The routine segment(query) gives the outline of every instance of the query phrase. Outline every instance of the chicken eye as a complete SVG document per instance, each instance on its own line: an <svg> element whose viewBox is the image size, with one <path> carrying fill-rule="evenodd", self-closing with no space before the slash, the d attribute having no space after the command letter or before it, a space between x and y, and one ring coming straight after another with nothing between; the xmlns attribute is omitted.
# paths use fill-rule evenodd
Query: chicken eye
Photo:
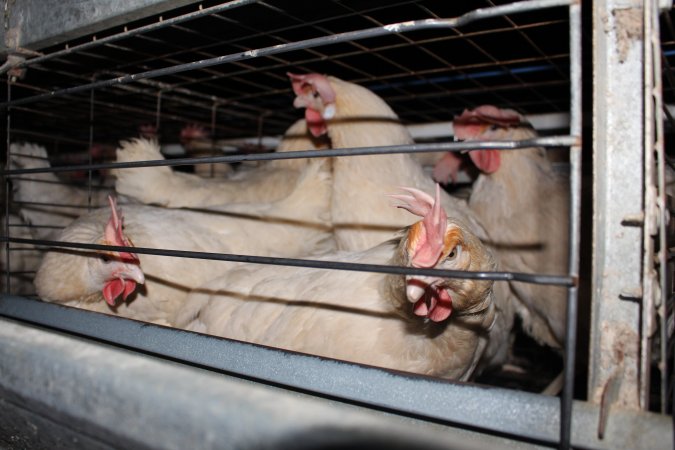
<svg viewBox="0 0 675 450"><path fill-rule="evenodd" d="M489 130L491 131L495 131L499 129L499 126L494 124L490 126Z"/></svg>
<svg viewBox="0 0 675 450"><path fill-rule="evenodd" d="M112 261L111 258L105 255L101 256L101 259L104 264L108 264Z"/></svg>
<svg viewBox="0 0 675 450"><path fill-rule="evenodd" d="M461 250L461 245L458 245L454 247L448 255L446 259L448 260L452 260L456 258L457 257Z"/></svg>

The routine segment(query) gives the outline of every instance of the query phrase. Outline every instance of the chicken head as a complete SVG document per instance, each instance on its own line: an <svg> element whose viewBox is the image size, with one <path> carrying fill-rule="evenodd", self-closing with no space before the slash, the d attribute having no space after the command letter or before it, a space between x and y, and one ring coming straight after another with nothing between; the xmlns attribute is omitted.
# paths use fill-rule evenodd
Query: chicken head
<svg viewBox="0 0 675 450"><path fill-rule="evenodd" d="M514 127L520 127L525 123L523 117L515 111L510 109L501 109L491 105L484 105L471 110L466 110L459 116L454 119L453 124L455 139L467 141L484 140L503 140L505 136L500 136L499 131ZM454 153L447 152L436 164L433 170L433 177L437 182L447 183L456 179L457 174L461 167L462 161L460 157ZM500 166L501 162L499 150L487 149L469 151L468 155L475 166L482 172L488 174L496 172Z"/></svg>
<svg viewBox="0 0 675 450"><path fill-rule="evenodd" d="M102 293L104 298L109 305L114 306L118 297L122 296L124 301L136 288L137 284L144 284L144 275L140 267L140 260L136 254L128 252L102 252L100 260L93 263L92 270L95 278L99 279L103 285ZM123 216L117 207L116 200L110 195L108 198L111 209L111 216L105 227L102 244L114 246L133 246L132 242L123 234Z"/></svg>
<svg viewBox="0 0 675 450"><path fill-rule="evenodd" d="M305 117L309 130L316 138L328 132L325 121L332 119L335 115L335 105L336 95L326 76L314 73L301 75L287 73L292 83L293 90L296 95L294 102L294 107L299 108L305 108Z"/></svg>
<svg viewBox="0 0 675 450"><path fill-rule="evenodd" d="M391 195L402 202L398 207L424 218L410 227L404 240L404 252L406 256L406 262L414 267L425 268L437 268L451 270L490 270L494 268L494 263L490 254L480 241L467 230L466 226L456 221L448 219L447 214L441 206L440 188L437 183L435 199L421 191L411 188L403 188L408 194ZM406 277L406 294L408 301L414 304L413 310L416 315L425 317L434 322L441 322L447 319L453 311L453 302L458 302L462 308L470 307L473 300L483 300L489 293L493 283L483 281L463 280L424 276L410 276Z"/></svg>

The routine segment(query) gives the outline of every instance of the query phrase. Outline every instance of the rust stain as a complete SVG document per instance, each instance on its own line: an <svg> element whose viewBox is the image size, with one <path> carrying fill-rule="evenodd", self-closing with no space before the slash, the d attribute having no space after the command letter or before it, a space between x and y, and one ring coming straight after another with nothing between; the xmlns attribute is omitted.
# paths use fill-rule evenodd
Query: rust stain
<svg viewBox="0 0 675 450"><path fill-rule="evenodd" d="M641 9L635 8L626 8L622 9L617 9L612 12L614 18L618 52L619 54L619 62L622 63L626 61L630 48L634 42L642 39L643 33L643 13Z"/></svg>

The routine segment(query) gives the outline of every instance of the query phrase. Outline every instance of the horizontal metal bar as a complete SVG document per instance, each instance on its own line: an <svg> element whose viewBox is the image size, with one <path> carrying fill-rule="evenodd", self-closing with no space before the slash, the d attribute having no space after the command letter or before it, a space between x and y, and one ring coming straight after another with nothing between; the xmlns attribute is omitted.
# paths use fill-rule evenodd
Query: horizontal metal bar
<svg viewBox="0 0 675 450"><path fill-rule="evenodd" d="M141 34L154 31L208 15L216 14L228 10L258 2L258 0L234 0L223 4L201 9L197 11L161 21L106 37L94 40L45 55L36 57L22 62L14 67L21 68L48 61L58 57L68 55L91 48L96 47Z"/></svg>
<svg viewBox="0 0 675 450"><path fill-rule="evenodd" d="M513 441L507 438L404 416L384 412L379 409L267 385L215 370L183 364L66 333L58 332L15 319L0 318L0 420L4 437L10 437L23 448L50 449L65 447L83 449L119 449L132 450L167 449L212 450L216 448L245 449L406 448L442 450L514 449ZM520 450L541 450L540 446L520 442L516 447Z"/></svg>
<svg viewBox="0 0 675 450"><path fill-rule="evenodd" d="M67 204L63 203L57 203L55 202L51 203L47 202L29 201L12 201L12 205L23 206L47 206L51 208L58 207L80 209L86 209L97 208L106 206L106 204L96 205ZM82 189L86 189L86 187L82 187ZM39 181L38 179L34 181Z"/></svg>
<svg viewBox="0 0 675 450"><path fill-rule="evenodd" d="M40 173L64 172L78 170L91 170L185 165L240 162L245 161L260 161L290 159L385 154L435 152L447 151L452 152L459 152L478 149L515 150L533 147L569 147L578 143L578 138L573 136L552 136L516 141L493 141L453 142L418 144L390 146L366 147L280 152L243 154L211 157L187 158L180 158L168 160L138 161L118 163L83 164L44 168L0 170L0 176Z"/></svg>
<svg viewBox="0 0 675 450"><path fill-rule="evenodd" d="M152 78L239 61L338 43L418 30L455 28L479 20L539 9L569 5L572 0L528 0L510 4L487 8L476 9L456 18L414 20L361 30L347 32L284 44L280 44L263 48L167 67L90 83L2 103L0 107L4 108L31 103L57 96L63 96L94 89L108 87L148 78Z"/></svg>
<svg viewBox="0 0 675 450"><path fill-rule="evenodd" d="M68 361L88 367L85 380L97 380L98 384L117 377L117 372L111 375L103 361L115 361L110 370L122 366L124 374L132 379L148 380L148 365L160 365L149 379L162 385L161 396L171 389L176 394L162 400L171 405L174 398L192 398L195 390L204 385L202 378L193 385L176 381L176 372L194 369L174 363L168 364L144 354L120 353L122 347L226 372L215 376L218 381L227 385L233 374L277 387L282 386L303 392L323 395L322 404L330 403L332 399L344 400L353 405L373 407L387 412L449 425L446 431L451 433L454 428L463 428L551 445L558 443L559 399L520 391L455 382L376 368L204 335L13 296L0 296L0 316L93 338L100 342L88 342L63 333L53 333L4 320L0 329L2 361L9 367L24 364L10 379L19 384L26 378L17 375L24 369L30 372L24 391L34 392L42 371L35 364L82 373L79 368L52 362L51 357L60 362ZM574 401L572 443L575 448L594 449L614 449L673 448L672 421L668 416L616 409L609 415L608 426L613 432L602 439L597 438L597 420L599 408L586 402ZM114 401L135 406L148 401L147 396L137 394L133 388L136 384L115 383L110 385ZM61 349L71 350L75 345L86 351L87 358L67 357L52 346L57 340ZM253 409L263 401L260 395L244 397ZM229 399L225 396L216 404L208 404L206 411L216 408L220 411ZM425 430L420 429L420 440L431 431L432 423L427 423ZM214 426L226 426L230 420L214 421ZM340 427L348 418L344 416L333 425ZM44 396L53 393L55 388L45 388ZM193 371L191 381L204 375ZM205 405L197 404L190 408L203 410ZM496 448L489 444L469 448ZM284 424L281 431L288 433L289 424ZM111 418L120 412L113 406ZM70 398L72 386L63 393ZM102 405L91 404L98 413ZM101 340L119 348L100 344ZM332 408L340 407L341 403L333 403ZM298 413L292 406L289 414ZM24 328L7 330L8 326ZM237 416L236 425L244 419ZM260 433L266 428L260 423ZM388 414L390 421L397 416ZM151 424L150 433L156 431ZM474 442L462 440L468 445Z"/></svg>
<svg viewBox="0 0 675 450"><path fill-rule="evenodd" d="M403 412L532 439L555 442L558 417L558 402L557 398L501 389L475 386L376 368L287 351L124 319L13 296L0 297L0 315L72 332L128 347L277 384ZM518 411L517 418L488 406L495 403L505 405L511 410ZM475 410L461 405L477 405L477 398L490 400Z"/></svg>
<svg viewBox="0 0 675 450"><path fill-rule="evenodd" d="M18 1L6 2L3 9L3 25L0 29L0 53L16 53L23 55L37 53L29 50L37 50L113 27L123 25L139 19L193 3L196 0L126 0L122 3L118 0L22 0Z"/></svg>
<svg viewBox="0 0 675 450"><path fill-rule="evenodd" d="M502 272L478 272L432 269L424 269L411 267L349 263L333 261L314 260L246 255L227 254L138 247L114 246L95 244L65 242L49 240L40 240L0 236L0 242L20 243L61 248L68 248L136 253L163 256L236 262L326 269L384 273L404 275L432 276L450 278L491 280L500 281L517 281L535 284L549 284L565 286L575 286L575 279L568 276Z"/></svg>

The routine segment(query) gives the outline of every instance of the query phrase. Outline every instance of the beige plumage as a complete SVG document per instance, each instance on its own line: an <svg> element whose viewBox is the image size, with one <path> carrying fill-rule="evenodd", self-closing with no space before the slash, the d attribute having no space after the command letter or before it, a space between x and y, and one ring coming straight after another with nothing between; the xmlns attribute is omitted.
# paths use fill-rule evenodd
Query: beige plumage
<svg viewBox="0 0 675 450"><path fill-rule="evenodd" d="M260 167L243 169L229 173L225 177L207 178L193 174L173 171L169 166L119 169L115 170L117 192L136 199L146 204L154 204L174 208L192 208L221 206L236 203L263 202L272 202L283 198L290 194L302 172L308 166L308 159L289 159L265 162ZM122 162L164 159L155 140L135 139L122 143L117 152L117 161ZM322 144L320 139L312 139L308 133L305 122L301 120L291 125L278 147L277 152L308 150L319 148ZM323 168L331 170L327 163Z"/></svg>
<svg viewBox="0 0 675 450"><path fill-rule="evenodd" d="M472 374L485 348L488 331L496 318L490 281L435 278L288 267L241 265L193 292L178 313L176 325L190 330L312 354L394 369L464 380ZM494 270L494 263L489 252L462 222L445 218L445 212L438 208L436 220L428 219L430 206L424 213L425 219L408 228L404 235L362 252L341 252L320 258L345 262L408 265L456 270ZM411 189L412 196L406 196L409 206L419 199L419 192ZM430 237L432 228L438 230L439 241L434 244Z"/></svg>
<svg viewBox="0 0 675 450"><path fill-rule="evenodd" d="M105 206L107 196L112 193L112 189L89 189L66 184L50 171L45 173L25 174L12 178L13 194L13 200L19 205L19 212L24 221L31 225L30 232L35 239L49 239L55 236L60 230L86 211L88 206L95 208ZM10 169L51 168L46 149L40 145L28 143L11 143L10 148Z"/></svg>
<svg viewBox="0 0 675 450"><path fill-rule="evenodd" d="M428 192L434 189L434 183L418 162L407 154L339 157L333 161L333 192L331 214L338 249L353 251L364 250L390 238L396 229L412 224L414 218L399 210L393 210L382 203L383 196L402 185L411 186ZM379 96L364 87L329 76L310 74L306 75L290 75L296 95L294 106L306 108L306 119L312 133L327 133L334 148L354 148L368 146L401 145L412 143L412 138L395 113ZM510 343L509 336L513 328L514 316L511 290L505 282L498 282L494 285L496 314L495 323L490 332L489 342L480 365L481 369L500 365L506 360ZM466 202L441 191L440 196L441 204L448 214L462 221L472 233L484 242L489 242L488 234Z"/></svg>
<svg viewBox="0 0 675 450"><path fill-rule="evenodd" d="M202 212L162 208L143 205L121 205L124 218L124 234L138 247L221 253L248 254L262 256L289 256L310 254L314 251L326 252L334 247L326 215L310 202L315 199L324 210L330 194L330 176L323 168L324 161L312 161L291 194L278 202L266 204L242 205L239 213L214 211ZM145 276L145 285L125 303L113 309L101 301L101 278L92 276L91 266L101 260L99 252L89 253L53 250L46 255L35 281L39 295L46 300L163 324L169 324L176 308L190 291L223 272L233 264L223 262L139 254L140 266ZM101 209L85 215L67 227L58 238L65 241L91 243L100 242L110 214L110 209ZM289 210L297 213L289 218ZM290 220L294 226L287 226Z"/></svg>
<svg viewBox="0 0 675 450"><path fill-rule="evenodd" d="M338 248L344 250L365 250L391 238L398 229L411 224L414 220L411 216L383 205L382 199L385 194L393 191L399 186L413 186L427 192L433 191L434 183L418 162L407 154L353 156L335 158L333 162L333 192L331 213ZM412 144L413 140L405 126L401 124L396 114L379 96L364 87L329 76L310 74L306 75L290 75L297 96L293 105L306 108L306 119L313 133L327 133L333 148L344 148ZM471 231L481 238L486 237L483 229L470 212L465 202L442 192L442 204L448 213L466 223ZM358 205L353 201L358 195Z"/></svg>
<svg viewBox="0 0 675 450"><path fill-rule="evenodd" d="M499 255L502 269L517 272L554 274L561 275L567 273L569 212L569 182L567 176L555 171L545 149L537 147L511 151L480 150L471 152L472 159L480 165L489 167L489 171L479 174L468 204L489 232L492 246ZM515 304L518 314L522 317L524 329L541 343L560 349L564 343L566 310L566 288L562 287L511 282L517 300ZM455 120L455 134L461 140L485 140L492 141L533 139L537 134L518 112L491 106L482 106L466 112Z"/></svg>

